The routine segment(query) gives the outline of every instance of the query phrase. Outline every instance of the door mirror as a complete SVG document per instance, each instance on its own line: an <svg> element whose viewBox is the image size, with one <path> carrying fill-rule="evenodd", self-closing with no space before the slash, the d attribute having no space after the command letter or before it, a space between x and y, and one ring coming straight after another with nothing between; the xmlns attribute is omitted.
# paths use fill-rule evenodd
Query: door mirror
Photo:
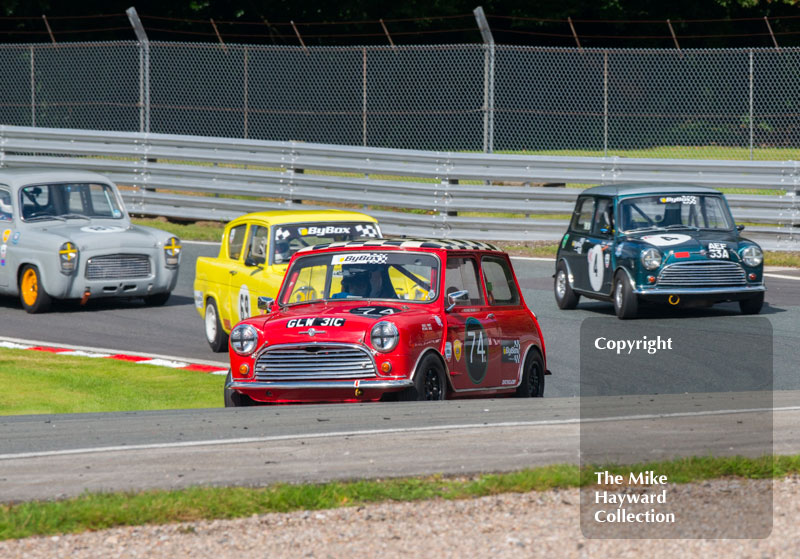
<svg viewBox="0 0 800 559"><path fill-rule="evenodd" d="M742 231L745 229L745 225L744 225L741 224L736 226L737 231L741 232Z"/></svg>
<svg viewBox="0 0 800 559"><path fill-rule="evenodd" d="M448 299L449 305L446 309L446 312L450 312L457 304L457 301L467 299L469 294L467 290L458 290L447 295Z"/></svg>
<svg viewBox="0 0 800 559"><path fill-rule="evenodd" d="M271 312L274 302L275 302L274 298L263 296L259 296L257 299L257 305L258 309L267 313Z"/></svg>
<svg viewBox="0 0 800 559"><path fill-rule="evenodd" d="M244 260L244 265L248 267L254 267L263 266L264 262L263 259L255 257L249 256Z"/></svg>

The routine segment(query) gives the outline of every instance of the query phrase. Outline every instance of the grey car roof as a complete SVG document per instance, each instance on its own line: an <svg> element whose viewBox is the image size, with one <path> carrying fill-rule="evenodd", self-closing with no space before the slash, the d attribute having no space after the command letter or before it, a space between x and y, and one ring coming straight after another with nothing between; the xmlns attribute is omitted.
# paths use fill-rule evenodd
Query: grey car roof
<svg viewBox="0 0 800 559"><path fill-rule="evenodd" d="M580 194L612 196L625 195L653 194L682 194L687 193L710 194L721 194L718 190L709 187L689 184L671 184L646 183L642 184L608 185L595 186L585 190Z"/></svg>
<svg viewBox="0 0 800 559"><path fill-rule="evenodd" d="M4 184L12 187L19 187L34 184L53 183L76 182L90 182L111 183L110 179L100 174L90 171L58 169L38 168L2 168L0 171L0 184Z"/></svg>

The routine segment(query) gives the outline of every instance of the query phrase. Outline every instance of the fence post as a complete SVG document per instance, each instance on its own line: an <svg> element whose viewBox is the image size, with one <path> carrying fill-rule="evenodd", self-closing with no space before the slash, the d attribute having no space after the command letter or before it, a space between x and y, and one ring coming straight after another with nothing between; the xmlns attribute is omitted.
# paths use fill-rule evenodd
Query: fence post
<svg viewBox="0 0 800 559"><path fill-rule="evenodd" d="M140 132L146 133L150 133L150 55L149 40L136 10L135 7L131 7L126 10L127 15L135 33L140 46Z"/></svg>
<svg viewBox="0 0 800 559"><path fill-rule="evenodd" d="M754 65L753 50L752 47L749 51L749 138L750 160L754 160Z"/></svg>
<svg viewBox="0 0 800 559"><path fill-rule="evenodd" d="M494 134L494 82L495 60L495 44L491 30L482 7L479 6L473 10L476 21L484 43L484 127L483 150L486 154L493 152Z"/></svg>
<svg viewBox="0 0 800 559"><path fill-rule="evenodd" d="M249 138L248 121L248 106L249 102L248 97L249 80L248 55L248 47L244 45L243 54L243 79L244 83L243 102L243 130L245 139Z"/></svg>
<svg viewBox="0 0 800 559"><path fill-rule="evenodd" d="M608 53L607 49L604 53L604 138L603 142L604 146L604 157L608 157Z"/></svg>
<svg viewBox="0 0 800 559"><path fill-rule="evenodd" d="M367 51L365 47L362 47L362 144L365 148L367 145Z"/></svg>
<svg viewBox="0 0 800 559"><path fill-rule="evenodd" d="M35 105L36 101L35 92L35 71L34 48L31 44L30 49L30 76L31 98L31 126L34 127L36 126L36 110Z"/></svg>

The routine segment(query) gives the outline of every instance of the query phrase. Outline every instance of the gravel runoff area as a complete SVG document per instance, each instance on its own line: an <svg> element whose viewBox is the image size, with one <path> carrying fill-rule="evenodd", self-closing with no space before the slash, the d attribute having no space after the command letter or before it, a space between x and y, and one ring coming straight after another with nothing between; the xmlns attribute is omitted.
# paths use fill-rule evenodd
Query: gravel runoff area
<svg viewBox="0 0 800 559"><path fill-rule="evenodd" d="M389 558L455 558L478 557L506 558L557 557L641 557L674 559L680 557L800 557L800 476L774 481L773 527L768 539L621 539L607 540L583 538L579 523L579 490L575 489L491 496L469 500L387 503L331 510L265 514L242 519L196 522L159 526L126 527L96 532L0 542L0 558L145 558L240 559L249 557L326 558L374 557ZM726 494L741 492L760 498L773 481L718 480L684 485L668 485L671 502L678 507L699 505L703 510ZM724 523L748 506L746 498L734 507L728 502L721 507L727 512L697 523L707 529Z"/></svg>

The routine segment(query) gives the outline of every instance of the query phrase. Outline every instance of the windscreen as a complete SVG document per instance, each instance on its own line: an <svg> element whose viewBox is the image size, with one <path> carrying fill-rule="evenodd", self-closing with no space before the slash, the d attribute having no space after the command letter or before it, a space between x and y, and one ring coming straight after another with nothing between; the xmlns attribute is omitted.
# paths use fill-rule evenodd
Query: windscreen
<svg viewBox="0 0 800 559"><path fill-rule="evenodd" d="M288 271L286 280L279 298L280 304L290 304L310 302L321 300L400 300L412 302L426 302L435 300L437 296L437 279L439 275L439 262L437 258L429 254L394 251L366 251L362 252L339 252L305 256L297 259Z"/></svg>
<svg viewBox="0 0 800 559"><path fill-rule="evenodd" d="M73 218L95 218L120 219L124 218L124 213L113 189L109 185L92 183L73 183L67 184L32 185L20 189L20 204L24 221L62 220Z"/></svg>
<svg viewBox="0 0 800 559"><path fill-rule="evenodd" d="M689 195L648 196L623 199L620 204L621 230L627 232L652 229L677 229L688 228L726 230L732 229L734 223L727 206L721 196L693 194Z"/></svg>
<svg viewBox="0 0 800 559"><path fill-rule="evenodd" d="M274 234L272 256L272 264L288 263L293 254L304 247L322 244L354 240L364 238L381 238L381 232L377 223L363 222L339 222L335 223L287 224L274 226Z"/></svg>

